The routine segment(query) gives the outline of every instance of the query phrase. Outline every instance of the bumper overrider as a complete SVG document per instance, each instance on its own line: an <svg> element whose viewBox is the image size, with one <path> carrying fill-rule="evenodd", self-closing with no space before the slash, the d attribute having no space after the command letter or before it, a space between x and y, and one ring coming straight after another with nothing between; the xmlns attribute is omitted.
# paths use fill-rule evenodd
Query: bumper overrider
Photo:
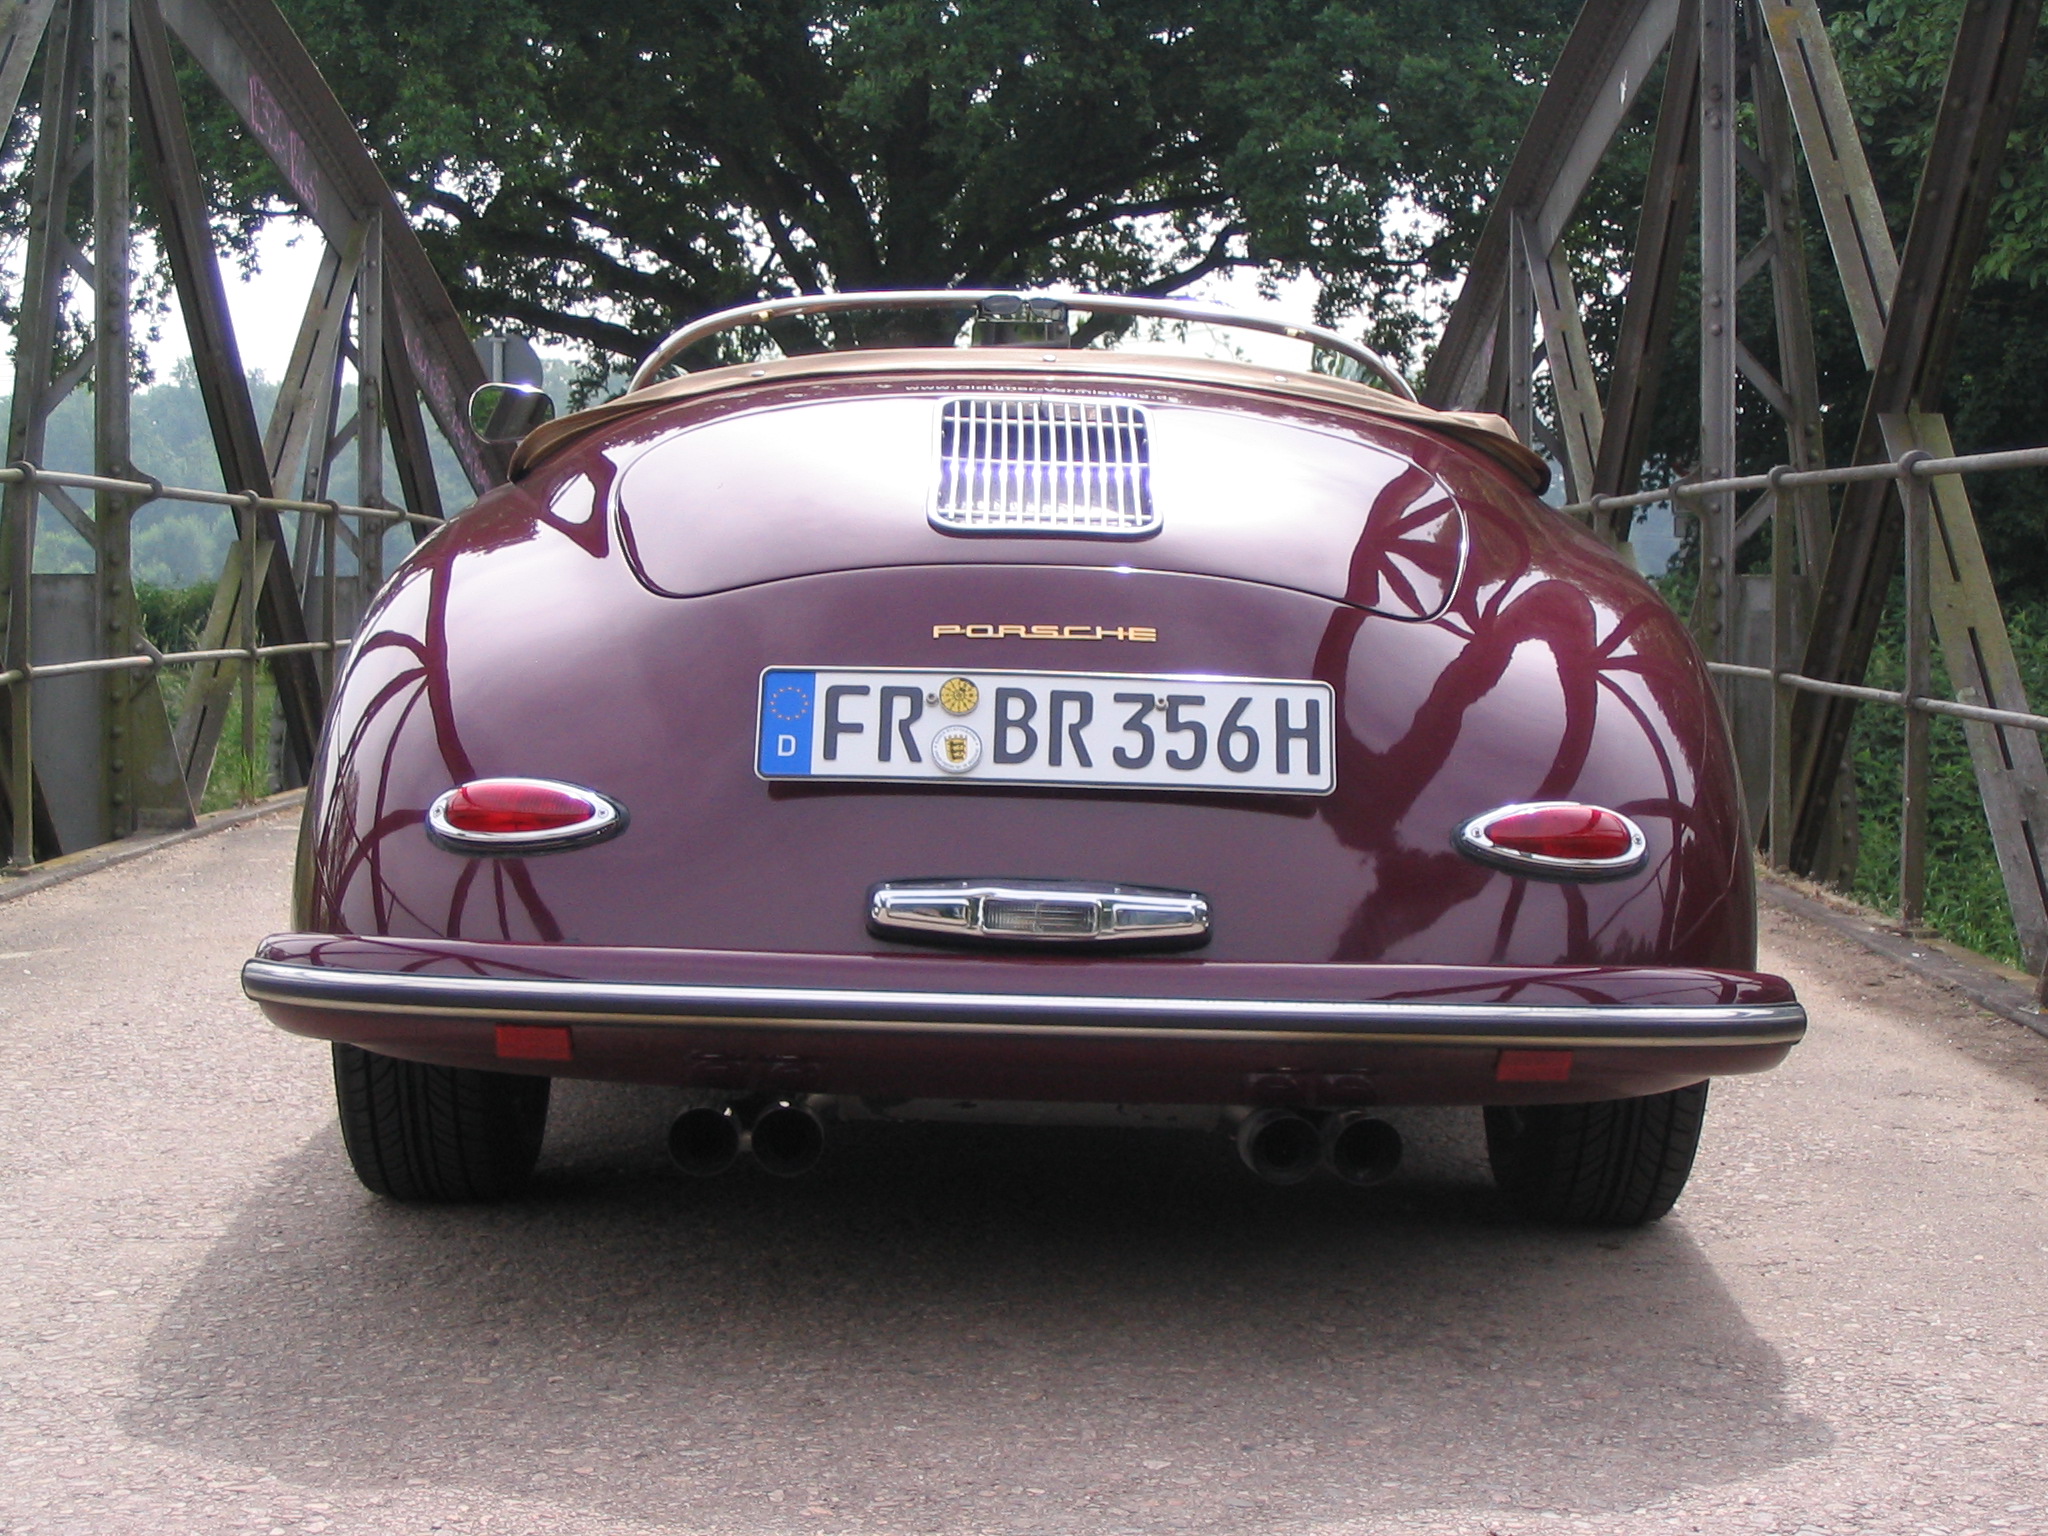
<svg viewBox="0 0 2048 1536"><path fill-rule="evenodd" d="M1504 1103L1583 1100L1658 1092L1713 1076L1769 1069L1804 1035L1805 1013L1782 978L1748 972L1671 968L1261 964L1161 958L1064 960L980 955L825 955L613 948L296 934L273 936L243 968L244 990L280 1028L404 1058L457 1066L745 1091L1198 1104Z"/></svg>

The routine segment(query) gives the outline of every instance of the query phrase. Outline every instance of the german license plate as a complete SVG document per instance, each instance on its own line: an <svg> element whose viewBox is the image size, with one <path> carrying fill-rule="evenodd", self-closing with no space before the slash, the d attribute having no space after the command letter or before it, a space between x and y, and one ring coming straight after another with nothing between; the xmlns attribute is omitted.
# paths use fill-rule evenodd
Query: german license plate
<svg viewBox="0 0 2048 1536"><path fill-rule="evenodd" d="M1117 674L776 667L762 673L756 767L760 777L1017 784L1112 788L1327 794L1334 788L1334 695L1328 684L1312 681Z"/></svg>

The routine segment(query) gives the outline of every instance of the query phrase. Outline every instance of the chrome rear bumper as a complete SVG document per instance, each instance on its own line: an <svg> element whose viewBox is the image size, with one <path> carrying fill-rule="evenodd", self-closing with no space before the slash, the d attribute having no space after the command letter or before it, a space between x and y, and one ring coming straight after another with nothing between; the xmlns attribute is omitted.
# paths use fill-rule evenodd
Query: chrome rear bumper
<svg viewBox="0 0 2048 1536"><path fill-rule="evenodd" d="M1455 1002L988 993L545 979L482 975L419 975L253 959L243 966L243 990L257 1002L330 1014L398 1015L574 1025L956 1034L1144 1039L1258 1040L1520 1048L1761 1046L1795 1044L1806 1030L1805 1012L1797 1002L1685 1004Z"/></svg>

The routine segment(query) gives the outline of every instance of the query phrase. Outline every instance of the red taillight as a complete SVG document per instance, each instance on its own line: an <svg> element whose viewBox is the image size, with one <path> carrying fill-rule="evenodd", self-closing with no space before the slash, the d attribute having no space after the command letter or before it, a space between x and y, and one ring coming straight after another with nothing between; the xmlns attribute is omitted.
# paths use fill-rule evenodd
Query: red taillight
<svg viewBox="0 0 2048 1536"><path fill-rule="evenodd" d="M594 791L559 782L519 778L496 778L472 781L443 793L429 810L427 819L430 835L443 845L462 852L534 852L595 842L620 830L625 821L618 805Z"/></svg>
<svg viewBox="0 0 2048 1536"><path fill-rule="evenodd" d="M484 780L458 787L447 798L441 813L448 826L460 832L496 835L555 831L582 823L592 815L593 804L589 797L552 784L521 780Z"/></svg>
<svg viewBox="0 0 2048 1536"><path fill-rule="evenodd" d="M1468 854L1512 868L1573 878L1595 878L1628 873L1641 865L1647 845L1643 834L1632 820L1610 809L1578 803L1548 802L1503 807L1466 823L1458 832L1457 841Z"/></svg>
<svg viewBox="0 0 2048 1536"><path fill-rule="evenodd" d="M1488 821L1485 831L1491 842L1501 850L1556 859L1577 860L1610 860L1628 855L1632 845L1629 825L1616 813L1596 806L1560 805L1517 812Z"/></svg>

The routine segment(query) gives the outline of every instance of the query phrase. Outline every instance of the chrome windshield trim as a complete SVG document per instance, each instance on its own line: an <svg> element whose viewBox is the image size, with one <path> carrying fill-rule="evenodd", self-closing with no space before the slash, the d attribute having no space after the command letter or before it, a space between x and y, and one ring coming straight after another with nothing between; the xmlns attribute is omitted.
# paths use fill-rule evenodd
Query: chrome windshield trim
<svg viewBox="0 0 2048 1536"><path fill-rule="evenodd" d="M244 992L256 1001L345 1012L542 1017L558 1022L914 1030L981 1030L1065 1034L1291 1035L1440 1044L1498 1045L1527 1041L1594 1046L1755 1045L1796 1042L1805 1032L1806 1015L1798 1003L1654 1006L1571 1004L1433 1003L1003 994L603 982L399 974L250 960L243 967Z"/></svg>
<svg viewBox="0 0 2048 1536"><path fill-rule="evenodd" d="M1183 299L1084 293L1018 294L1010 290L960 289L956 290L906 290L791 296L755 302L702 317L671 333L638 367L626 389L629 394L652 385L664 367L690 348L724 331L748 324L760 325L782 316L808 316L860 310L970 310L987 299L1038 296L1054 298L1072 308L1098 314L1113 314L1233 327L1298 339L1354 361L1378 382L1373 386L1413 403L1417 398L1414 388L1390 362L1375 351L1321 327L1290 322Z"/></svg>

